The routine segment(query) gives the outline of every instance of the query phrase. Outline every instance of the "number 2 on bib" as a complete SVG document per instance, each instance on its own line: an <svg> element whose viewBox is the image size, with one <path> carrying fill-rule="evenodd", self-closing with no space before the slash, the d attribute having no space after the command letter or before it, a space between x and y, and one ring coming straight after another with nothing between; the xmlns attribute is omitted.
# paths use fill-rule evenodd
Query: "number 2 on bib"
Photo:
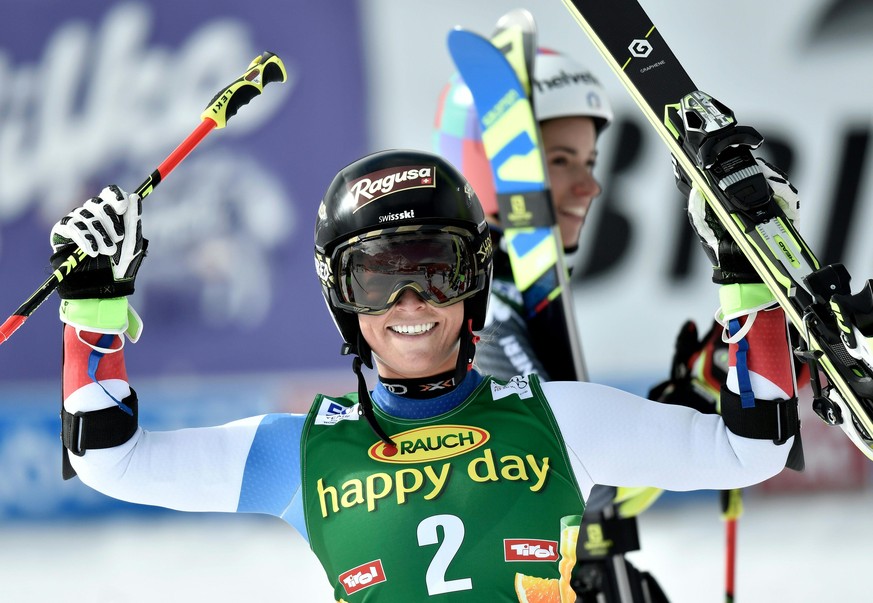
<svg viewBox="0 0 873 603"><path fill-rule="evenodd" d="M464 590L472 590L472 580L468 578L446 580L445 575L450 564L462 545L465 533L464 524L458 516L446 514L427 517L419 523L417 530L417 537L419 546L440 545L429 566L426 573L426 583L429 596ZM443 527L443 539L440 544L438 527Z"/></svg>

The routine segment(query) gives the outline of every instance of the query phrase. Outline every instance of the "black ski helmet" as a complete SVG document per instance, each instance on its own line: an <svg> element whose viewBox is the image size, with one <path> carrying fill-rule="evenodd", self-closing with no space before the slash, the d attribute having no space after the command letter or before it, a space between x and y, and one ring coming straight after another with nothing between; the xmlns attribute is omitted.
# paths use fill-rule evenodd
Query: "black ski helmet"
<svg viewBox="0 0 873 603"><path fill-rule="evenodd" d="M326 304L345 343L344 353L358 355L366 366L372 368L372 352L361 334L356 311L343 301L343 281L340 257L342 251L362 240L408 235L412 233L453 233L463 239L472 278L457 300L463 299L465 306L465 324L476 331L484 328L492 269L491 241L483 210L473 189L459 171L443 158L432 153L414 150L387 150L368 155L348 165L337 174L328 188L319 207L315 230L315 265Z"/></svg>

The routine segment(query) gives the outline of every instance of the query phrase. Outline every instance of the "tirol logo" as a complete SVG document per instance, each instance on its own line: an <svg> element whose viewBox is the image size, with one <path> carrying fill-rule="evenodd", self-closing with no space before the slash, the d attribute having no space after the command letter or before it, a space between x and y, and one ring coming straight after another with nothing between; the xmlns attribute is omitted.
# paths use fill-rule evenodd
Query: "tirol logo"
<svg viewBox="0 0 873 603"><path fill-rule="evenodd" d="M444 459L463 454L483 446L490 438L489 432L477 427L458 425L438 425L414 429L392 436L397 448L388 446L381 441L371 446L368 452L369 456L377 461L400 464L426 462Z"/></svg>
<svg viewBox="0 0 873 603"><path fill-rule="evenodd" d="M340 574L339 579L345 589L347 594L351 595L370 586L386 581L386 579L381 560L378 559L374 561L366 563Z"/></svg>
<svg viewBox="0 0 873 603"><path fill-rule="evenodd" d="M559 559L558 550L558 542L550 540L528 539L504 539L504 557L506 562L515 561L556 561Z"/></svg>
<svg viewBox="0 0 873 603"><path fill-rule="evenodd" d="M377 171L349 183L348 188L353 199L355 208L354 213L371 202L388 195L403 190L426 187L435 188L435 166L401 166Z"/></svg>

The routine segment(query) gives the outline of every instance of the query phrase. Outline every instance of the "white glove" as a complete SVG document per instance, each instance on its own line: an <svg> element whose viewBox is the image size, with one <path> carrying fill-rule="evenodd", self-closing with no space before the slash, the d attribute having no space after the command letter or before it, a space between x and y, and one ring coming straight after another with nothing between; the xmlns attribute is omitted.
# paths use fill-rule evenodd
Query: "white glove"
<svg viewBox="0 0 873 603"><path fill-rule="evenodd" d="M127 193L114 184L103 189L99 197L92 198L60 220L52 229L50 239L53 250L57 255L63 248L68 256L72 251L71 244L79 247L90 257L95 258L99 255L109 256L113 276L115 280L132 279L139 264L140 255L143 251L143 243L140 218L141 212L141 200L138 195Z"/></svg>

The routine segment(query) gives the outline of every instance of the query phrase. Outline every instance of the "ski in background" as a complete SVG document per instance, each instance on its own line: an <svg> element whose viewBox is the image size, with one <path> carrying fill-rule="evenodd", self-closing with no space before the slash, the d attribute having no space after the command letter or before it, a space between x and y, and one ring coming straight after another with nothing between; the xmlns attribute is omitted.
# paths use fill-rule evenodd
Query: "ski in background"
<svg viewBox="0 0 873 603"><path fill-rule="evenodd" d="M541 148L541 139L530 101L530 67L536 47L536 32L534 22L527 11L518 10L508 14L498 22L496 37L500 50L492 42L476 33L459 28L450 32L448 38L449 51L462 78L471 91L478 116L484 149L492 169L501 223L515 283L522 295L526 318L533 334L537 330L550 341L550 378L561 380L587 380L570 291L568 273L564 263L563 248L550 195ZM566 326L561 332L539 328L537 324L562 324Z"/></svg>
<svg viewBox="0 0 873 603"><path fill-rule="evenodd" d="M547 306L542 305L559 272L567 275L563 262L563 247L550 199L538 125L533 108L531 85L535 55L537 51L535 22L528 10L516 9L500 18L489 43L482 36L458 29L450 34L450 51L462 78L471 91L480 121L483 143L494 177L501 223L507 226L503 235L508 242L514 279L523 296L529 314L526 318L531 331L556 337L555 325L562 325L567 338L559 352L564 358L571 359L568 348L571 338L579 336L572 308L564 312L558 298L546 298ZM604 537L595 548L590 548L588 538L580 535L577 546L577 561L584 560L584 572L574 571L574 582L599 585L600 597L606 597L606 603L628 603L645 600L639 588L632 588L624 553L639 549L636 517L620 518L612 500L600 506L596 515L584 518L585 534L596 532ZM550 245L556 251L549 258L554 264L534 264L534 271L528 266L539 258L524 252L526 237L541 237L541 245ZM587 380L583 365L571 373L569 367L556 370L553 356L542 360L552 378ZM519 226L518 211L528 212L528 203L549 209L550 213L528 218L530 226ZM571 301L570 291L564 281L560 298L567 302ZM538 275L539 282L531 286L528 274ZM523 152L530 164L517 160ZM516 75L513 79L506 66L507 62ZM501 109L495 109L498 103L506 103Z"/></svg>

